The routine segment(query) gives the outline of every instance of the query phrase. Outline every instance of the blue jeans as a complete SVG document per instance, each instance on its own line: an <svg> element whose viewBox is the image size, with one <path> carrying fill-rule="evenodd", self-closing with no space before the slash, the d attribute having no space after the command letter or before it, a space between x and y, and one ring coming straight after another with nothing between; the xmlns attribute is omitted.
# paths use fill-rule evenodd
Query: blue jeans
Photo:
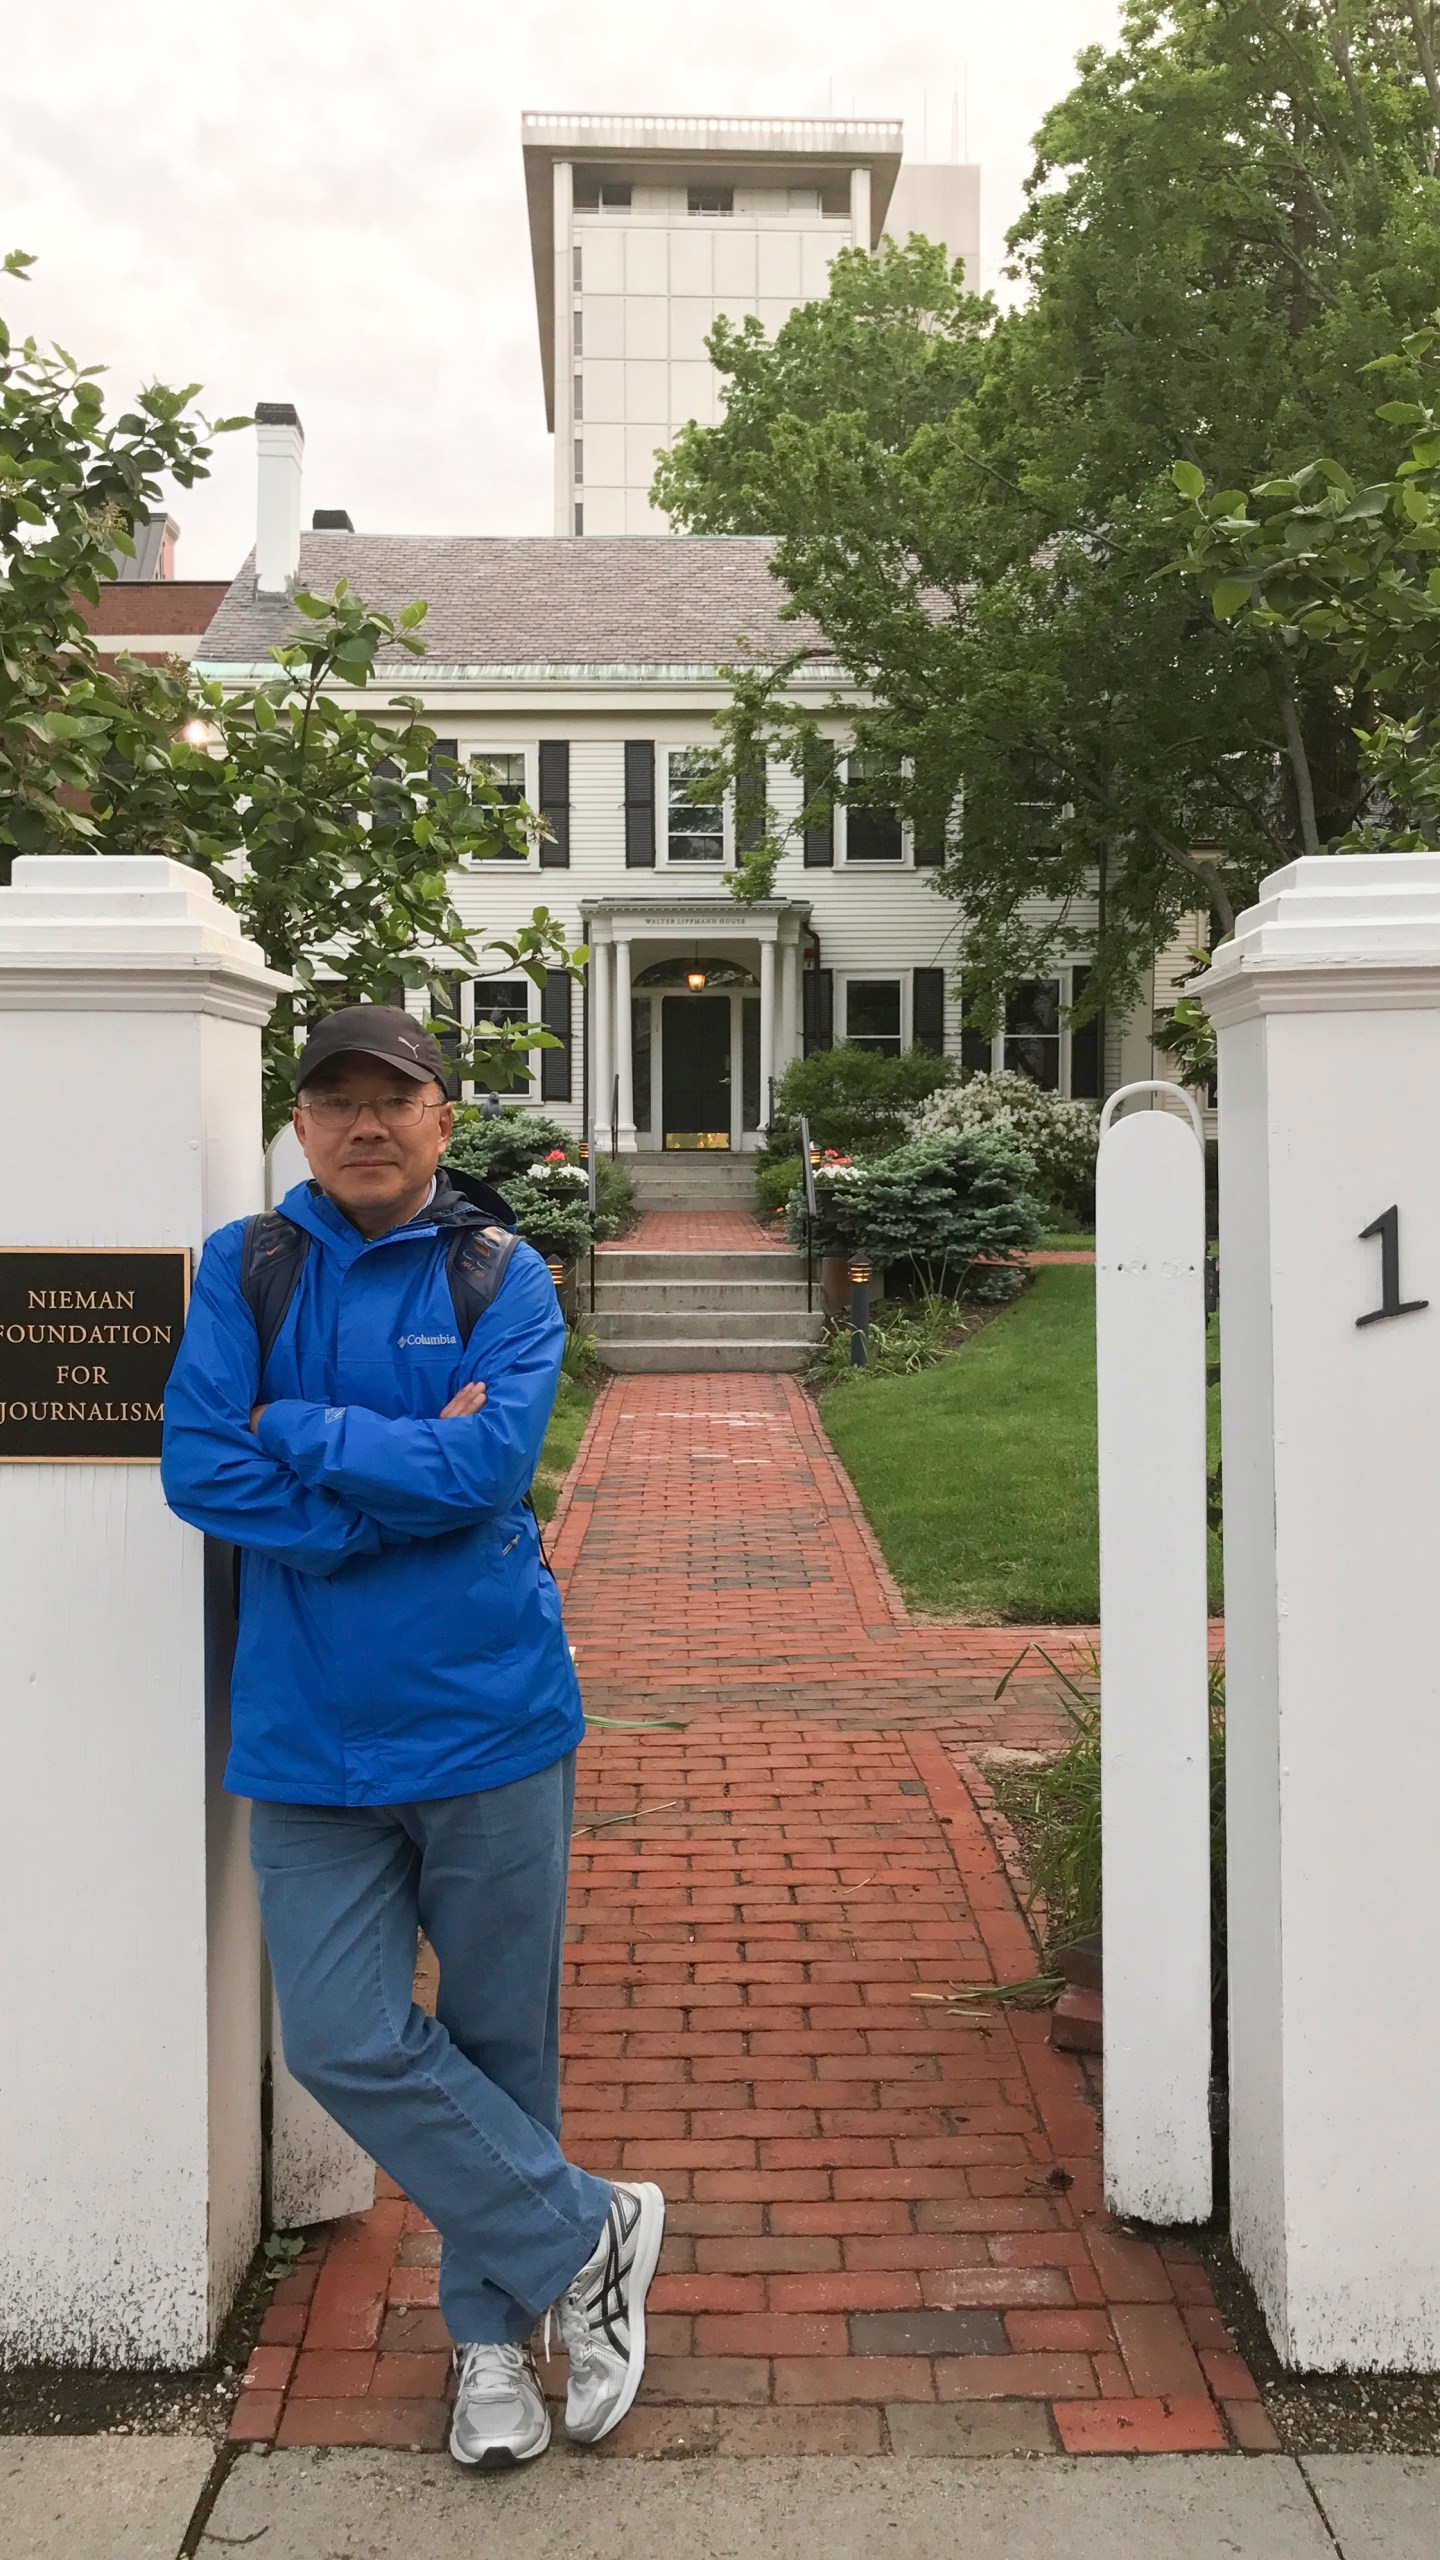
<svg viewBox="0 0 1440 2560"><path fill-rule="evenodd" d="M494 1790L422 1803L363 1808L252 1803L250 1842L290 2071L399 2185L442 2233L440 2308L457 2342L521 2342L595 2249L609 2205L610 2186L568 2163L559 2146L559 1993L574 1779L574 1753L549 1768ZM412 2000L418 1925L440 1963L438 2013L432 2020Z"/></svg>

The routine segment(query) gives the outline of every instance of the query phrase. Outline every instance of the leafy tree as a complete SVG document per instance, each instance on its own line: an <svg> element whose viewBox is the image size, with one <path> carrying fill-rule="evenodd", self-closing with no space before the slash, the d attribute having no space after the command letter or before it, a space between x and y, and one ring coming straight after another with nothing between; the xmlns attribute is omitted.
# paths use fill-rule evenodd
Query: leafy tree
<svg viewBox="0 0 1440 2560"><path fill-rule="evenodd" d="M868 705L852 722L859 745L893 771L896 801L932 838L956 803L964 817L935 885L960 903L967 991L985 1019L1005 981L1096 942L1083 1009L1126 998L1157 944L1197 905L1226 922L1255 879L1305 842L1307 789L1322 837L1353 824L1367 789L1346 709L1308 663L1280 667L1263 633L1205 612L1163 570L1172 556L1168 469L1178 453L1210 484L1230 488L1327 450L1363 482L1380 457L1358 371L1440 303L1440 86L1431 56L1430 0L1129 0L1116 46L1081 55L1076 85L1042 125L1026 210L1011 239L1019 307L997 315L923 242L841 255L826 300L801 308L769 342L755 322L718 325L710 345L728 388L723 422L685 430L657 469L655 499L688 530L773 533L778 574ZM807 722L785 698L786 673L739 670L719 754L737 784L765 752L805 767ZM754 895L787 839L768 811L741 885Z"/></svg>
<svg viewBox="0 0 1440 2560"><path fill-rule="evenodd" d="M97 367L81 367L62 349L44 353L32 337L16 344L0 319L0 879L6 879L15 853L100 848L100 831L86 801L117 742L128 752L147 752L153 736L154 708L122 678L104 669L81 610L115 574L116 553L133 557L135 529L161 494L162 474L188 488L207 474L212 436L246 422L222 419L213 430L190 409L198 385L174 391L155 384L140 392L134 408L107 423ZM22 283L33 259L13 250L0 271Z"/></svg>
<svg viewBox="0 0 1440 2560"><path fill-rule="evenodd" d="M1172 517L1178 540L1177 572L1187 587L1207 595L1217 622L1237 624L1287 672L1289 684L1327 688L1355 725L1368 797L1349 830L1323 841L1313 803L1306 813L1305 850L1421 848L1435 844L1440 823L1440 410L1433 399L1440 325L1410 333L1398 349L1363 368L1366 376L1395 375L1412 395L1389 399L1374 412L1409 448L1386 476L1361 487L1342 463L1323 455L1293 471L1268 474L1248 491L1211 490L1193 467L1177 463Z"/></svg>
<svg viewBox="0 0 1440 2560"><path fill-rule="evenodd" d="M386 648L424 656L422 601L393 618L371 610L342 583L328 599L301 593L293 601L309 629L274 651L275 676L236 694L197 680L189 668L124 657L106 669L80 608L113 573L169 474L188 487L207 473L211 435L249 422L228 419L212 430L190 412L195 389L147 388L132 411L107 424L96 369L11 341L0 325L0 865L6 878L13 855L81 846L98 853L163 852L203 870L272 963L296 982L275 1009L264 1042L266 1128L286 1116L297 1028L334 1004L424 989L438 1014L451 972L478 978L518 970L543 985L547 965L577 969L585 958L545 907L512 937L477 941L458 915L449 880L468 864L519 847L538 822L526 808L507 806L483 769L441 758L416 696L393 694L379 715L336 698L369 685ZM509 1087L522 1054L556 1044L554 1035L514 1021L485 1021L479 996L473 1038L441 1021L464 1073L485 1086ZM4 271L21 280L31 260L14 252Z"/></svg>

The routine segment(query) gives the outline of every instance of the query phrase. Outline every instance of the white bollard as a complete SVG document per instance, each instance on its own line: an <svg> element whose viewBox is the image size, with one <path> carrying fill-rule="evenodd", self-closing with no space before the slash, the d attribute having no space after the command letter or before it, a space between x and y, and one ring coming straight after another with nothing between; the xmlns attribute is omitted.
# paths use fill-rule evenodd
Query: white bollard
<svg viewBox="0 0 1440 2560"><path fill-rule="evenodd" d="M1270 878L1197 988L1216 1025L1219 1051L1227 1681L1232 2224L1235 2244L1284 2360L1307 2369L1440 2369L1440 2067L1432 1976L1440 1915L1440 1670L1434 1605L1440 1513L1440 853L1303 858Z"/></svg>
<svg viewBox="0 0 1440 2560"><path fill-rule="evenodd" d="M228 1607L223 1560L166 1509L153 1451L156 1386L127 1395L157 1352L136 1350L140 1315L215 1226L258 1205L261 1175L259 1033L283 984L197 873L163 859L20 859L0 899L0 1083L6 1098L6 1165L0 1188L0 1287L8 1319L0 1346L0 1738L0 2151L8 2200L0 2251L0 2354L11 2360L190 2366L208 2353L257 2238L260 2191L260 1946L243 1803L224 1795ZM21 1344L9 1330L43 1312L84 1328L76 1298L99 1289L95 1249L150 1255L154 1273L104 1314L105 1344ZM36 1286L36 1253L89 1248L87 1290ZM44 1383L16 1423L21 1361ZM78 1364L109 1372L75 1388Z"/></svg>
<svg viewBox="0 0 1440 2560"><path fill-rule="evenodd" d="M1209 2105L1211 1999L1203 1148L1198 1111L1177 1086L1126 1087L1105 1105L1097 1170L1096 1290L1101 1619L1105 2197L1112 2212L1167 2225L1206 2220L1211 2209L1212 2163ZM1115 1118L1118 1103L1140 1093L1167 1096L1189 1115L1151 1109Z"/></svg>

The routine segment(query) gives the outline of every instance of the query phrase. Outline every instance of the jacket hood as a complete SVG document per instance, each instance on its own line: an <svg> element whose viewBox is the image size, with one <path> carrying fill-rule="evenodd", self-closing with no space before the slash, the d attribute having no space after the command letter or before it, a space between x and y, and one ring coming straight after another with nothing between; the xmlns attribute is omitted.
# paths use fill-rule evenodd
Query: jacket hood
<svg viewBox="0 0 1440 2560"><path fill-rule="evenodd" d="M437 1173L434 1193L425 1210L395 1233L423 1235L470 1225L500 1225L510 1232L517 1226L516 1215L504 1198L481 1179L459 1169L442 1165ZM361 1249L365 1241L339 1208L327 1198L313 1178L296 1184L277 1205L281 1213L317 1241Z"/></svg>

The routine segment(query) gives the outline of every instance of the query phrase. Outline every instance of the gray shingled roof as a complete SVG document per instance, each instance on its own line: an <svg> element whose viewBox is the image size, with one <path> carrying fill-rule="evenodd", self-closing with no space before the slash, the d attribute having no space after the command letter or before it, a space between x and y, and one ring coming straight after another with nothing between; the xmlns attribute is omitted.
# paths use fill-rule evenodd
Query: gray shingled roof
<svg viewBox="0 0 1440 2560"><path fill-rule="evenodd" d="M344 576L367 604L394 615L416 597L430 605L422 631L431 665L716 665L732 660L742 639L762 658L778 658L800 648L827 660L831 654L813 623L780 619L785 592L769 572L773 543L760 537L413 537L302 533L299 584L323 594ZM255 599L253 554L232 583L196 654L207 664L253 664L302 619L285 602ZM414 667L418 679L425 664L395 650L381 662Z"/></svg>

